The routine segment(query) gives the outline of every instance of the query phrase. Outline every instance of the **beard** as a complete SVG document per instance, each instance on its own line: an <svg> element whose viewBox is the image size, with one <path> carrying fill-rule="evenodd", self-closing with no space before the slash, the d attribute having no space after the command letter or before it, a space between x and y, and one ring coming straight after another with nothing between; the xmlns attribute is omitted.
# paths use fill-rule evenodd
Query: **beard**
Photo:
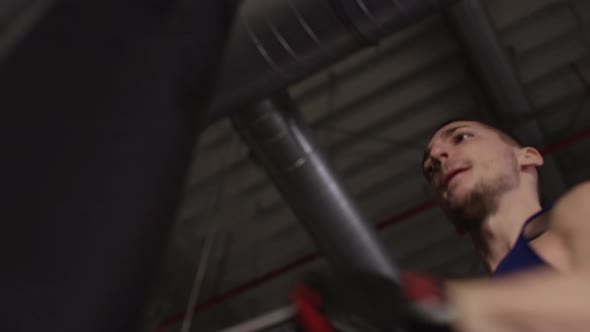
<svg viewBox="0 0 590 332"><path fill-rule="evenodd" d="M517 187L519 181L516 160L514 160L514 166L510 171L497 175L493 178L481 179L474 185L472 190L466 194L464 198L455 203L451 202L447 203L447 211L454 224L459 230L470 233L472 236L479 234L482 225L489 216L494 214L498 211L500 198L505 193Z"/></svg>

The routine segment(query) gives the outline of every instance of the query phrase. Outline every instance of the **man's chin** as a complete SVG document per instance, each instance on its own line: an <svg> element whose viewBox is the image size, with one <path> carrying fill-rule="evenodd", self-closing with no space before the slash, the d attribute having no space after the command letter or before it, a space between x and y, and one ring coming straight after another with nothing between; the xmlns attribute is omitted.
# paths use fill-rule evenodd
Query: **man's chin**
<svg viewBox="0 0 590 332"><path fill-rule="evenodd" d="M453 193L447 197L445 201L446 205L450 207L452 209L458 209L462 208L465 204L466 200L466 194L458 193Z"/></svg>

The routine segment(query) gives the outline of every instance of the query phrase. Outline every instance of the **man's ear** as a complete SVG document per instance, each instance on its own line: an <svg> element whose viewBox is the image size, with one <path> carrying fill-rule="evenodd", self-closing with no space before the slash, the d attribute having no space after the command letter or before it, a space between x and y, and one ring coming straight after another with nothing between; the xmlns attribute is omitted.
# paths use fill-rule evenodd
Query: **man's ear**
<svg viewBox="0 0 590 332"><path fill-rule="evenodd" d="M519 163L521 167L525 167L530 166L539 167L544 164L544 159L540 152L536 149L532 147L525 147L520 149L519 154Z"/></svg>

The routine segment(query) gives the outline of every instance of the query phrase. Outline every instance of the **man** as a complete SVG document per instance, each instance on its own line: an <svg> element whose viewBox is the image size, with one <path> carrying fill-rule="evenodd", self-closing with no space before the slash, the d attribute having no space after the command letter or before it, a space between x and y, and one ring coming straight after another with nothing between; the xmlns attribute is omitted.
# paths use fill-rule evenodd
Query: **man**
<svg viewBox="0 0 590 332"><path fill-rule="evenodd" d="M550 208L541 206L538 191L538 167L543 166L543 158L536 148L522 146L504 133L483 123L471 121L454 121L441 127L432 138L425 153L423 163L425 177L435 191L436 199L460 232L469 234L477 251L494 277L490 280L448 282L445 288L451 308L455 310L454 329L458 331L587 331L590 325L590 226L590 183L581 184L570 190Z"/></svg>

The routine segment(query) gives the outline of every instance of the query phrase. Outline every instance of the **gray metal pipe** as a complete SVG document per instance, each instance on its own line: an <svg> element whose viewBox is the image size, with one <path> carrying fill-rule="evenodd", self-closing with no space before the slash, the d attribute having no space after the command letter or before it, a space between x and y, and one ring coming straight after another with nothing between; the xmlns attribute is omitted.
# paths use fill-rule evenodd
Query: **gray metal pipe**
<svg viewBox="0 0 590 332"><path fill-rule="evenodd" d="M321 151L310 129L300 117L292 100L285 95L271 99L266 99L249 108L233 114L232 118L238 131L253 152L307 231L312 237L320 250L334 267L381 275L393 280L397 280L398 272L387 252L378 239L374 230L353 200Z"/></svg>
<svg viewBox="0 0 590 332"><path fill-rule="evenodd" d="M541 127L534 118L531 104L525 90L498 39L488 16L480 0L461 0L447 7L446 14L449 23L463 47L466 58L493 109L493 114L500 123L507 124L508 130L516 137L525 143L543 146L546 142ZM553 158L547 157L541 172L541 178L543 191L547 199L553 200L566 190L566 184ZM527 121L514 122L515 119L527 119Z"/></svg>
<svg viewBox="0 0 590 332"><path fill-rule="evenodd" d="M282 1L268 0L248 0L243 2L230 38L213 101L212 117L217 118L240 106L249 105L285 88L308 75L324 68L364 47L376 44L386 36L441 8L449 0L286 0Z"/></svg>

